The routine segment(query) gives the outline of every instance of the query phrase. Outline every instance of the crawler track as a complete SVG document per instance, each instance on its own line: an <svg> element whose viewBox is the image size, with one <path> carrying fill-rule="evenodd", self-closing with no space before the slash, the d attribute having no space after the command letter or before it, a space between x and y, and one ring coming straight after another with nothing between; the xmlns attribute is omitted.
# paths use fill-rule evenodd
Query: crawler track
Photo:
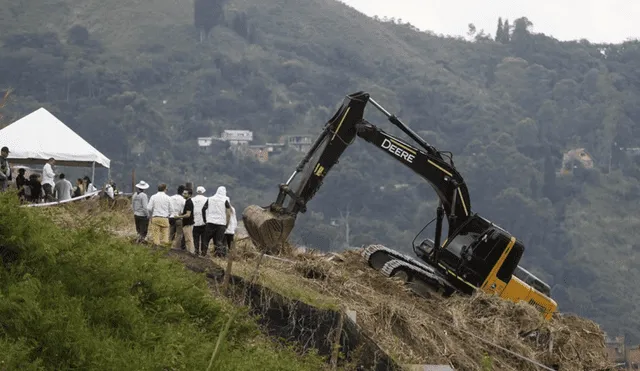
<svg viewBox="0 0 640 371"><path fill-rule="evenodd" d="M439 294L447 296L456 291L455 287L448 283L444 277L436 270L432 267L416 259L381 245L371 245L364 250L363 255L372 268L379 271L387 277L392 278L398 278L404 281L407 286L415 293L426 298L431 298L435 294Z"/></svg>

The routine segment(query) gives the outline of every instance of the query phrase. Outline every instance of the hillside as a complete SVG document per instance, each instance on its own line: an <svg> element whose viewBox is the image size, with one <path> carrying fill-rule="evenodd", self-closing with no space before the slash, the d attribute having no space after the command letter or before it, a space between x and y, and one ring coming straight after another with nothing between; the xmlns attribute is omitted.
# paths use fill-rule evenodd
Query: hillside
<svg viewBox="0 0 640 371"><path fill-rule="evenodd" d="M333 340L335 322L326 319L330 313L351 311L355 322L363 334L373 340L383 354L378 353L377 358L388 355L397 365L438 364L450 365L457 370L474 371L499 370L541 370L540 365L557 370L606 370L608 366L602 330L597 324L580 317L558 313L549 321L545 321L533 307L524 303L516 304L480 293L470 298L455 296L446 299L434 296L428 299L416 296L401 283L387 278L367 266L360 250L350 250L331 254L299 249L278 257L260 256L241 224L238 230L231 274L239 279L231 279L231 290L224 290L218 281L209 281L210 292L216 300L228 301L259 315L261 332L293 349L308 355L299 359L311 367L317 359L312 357L313 349ZM64 229L86 231L90 225L99 225L101 238L123 246L136 235L125 212L130 204L124 200L117 207L108 209L96 199L63 206L32 210L31 215L44 219L56 216L55 224ZM191 256L183 251L171 250L164 254L153 254L153 266L164 260L178 262L190 270L202 272L207 278L229 262L221 258L205 259ZM339 370L389 370L388 366L375 368L356 368L354 362L371 361L366 349L352 350L347 354L345 345L353 334L344 326ZM120 248L110 250L109 259L125 258L135 253L134 266L144 262L144 247L131 245L131 254ZM257 293L243 285L240 279L253 280L260 286ZM108 286L125 276L116 274L114 279L100 275ZM176 354L178 365L181 358Z"/></svg>
<svg viewBox="0 0 640 371"><path fill-rule="evenodd" d="M640 280L640 272L632 263L639 252L633 237L640 192L638 162L620 148L638 147L639 99L638 42L596 46L585 41L561 43L551 37L532 33L526 17L515 21L507 41L480 37L473 42L416 32L410 25L376 21L338 2L327 0L269 0L257 4L239 0L224 3L224 14L202 43L195 27L192 4L168 0L140 2L55 0L43 3L30 0L2 6L0 88L16 87L14 98L7 108L7 116L17 118L43 105L111 157L117 184L128 184L131 167L149 183L166 182L173 186L188 180L204 184L209 191L224 183L239 211L249 204L267 204L275 197L277 184L290 174L302 154L289 151L266 164L237 160L224 148L207 153L198 152L194 139L230 128L252 129L257 143L276 140L281 134L317 134L345 94L365 89L438 148L450 151L471 192L472 208L520 237L527 247L522 264L550 284L563 312L574 312L599 322L609 333L626 333L631 342L640 342L640 325L634 304L640 297L640 289L625 283ZM380 243L408 251L413 237L434 215L435 197L426 183L367 145L356 141L330 175L296 228L294 242L327 250L343 249L347 209L351 246ZM564 150L584 146L596 161L596 169L557 177ZM383 126L383 118L372 110L368 119Z"/></svg>

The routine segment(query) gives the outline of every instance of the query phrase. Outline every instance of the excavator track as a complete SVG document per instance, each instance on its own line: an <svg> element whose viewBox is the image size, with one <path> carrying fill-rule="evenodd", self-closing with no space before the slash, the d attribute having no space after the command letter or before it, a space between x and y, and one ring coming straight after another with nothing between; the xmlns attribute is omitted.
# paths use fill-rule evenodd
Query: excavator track
<svg viewBox="0 0 640 371"><path fill-rule="evenodd" d="M364 250L363 255L372 268L379 271L388 278L399 278L415 293L423 297L430 298L435 294L442 294L446 296L455 291L455 288L435 269L409 256L381 245L371 245Z"/></svg>

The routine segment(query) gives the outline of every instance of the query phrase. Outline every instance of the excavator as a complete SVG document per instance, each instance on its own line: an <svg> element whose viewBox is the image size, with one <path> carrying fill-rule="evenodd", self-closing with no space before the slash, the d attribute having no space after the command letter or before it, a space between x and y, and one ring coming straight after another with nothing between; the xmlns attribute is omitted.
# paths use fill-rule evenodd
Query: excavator
<svg viewBox="0 0 640 371"><path fill-rule="evenodd" d="M470 295L478 290L515 302L524 301L538 309L546 320L551 319L558 306L550 296L550 287L518 264L524 251L523 243L504 229L476 213L471 213L471 201L466 183L454 165L451 153L440 151L428 143L413 130L375 101L368 92L360 91L347 96L287 181L281 184L275 202L266 207L251 205L243 213L243 222L250 237L261 248L271 248L284 244L293 228L298 214L306 212L306 205L315 195L327 174L347 148L358 138L372 144L419 175L430 184L439 198L435 217L424 229L435 220L435 231L433 240L428 238L416 244L419 233L412 244L415 258L381 245L370 245L363 252L369 266L388 277L400 279L415 293L424 297L449 296L455 293ZM406 134L415 144L410 143L386 132L365 119L364 110L369 103L385 115L392 124ZM443 223L446 218L448 228L443 242Z"/></svg>

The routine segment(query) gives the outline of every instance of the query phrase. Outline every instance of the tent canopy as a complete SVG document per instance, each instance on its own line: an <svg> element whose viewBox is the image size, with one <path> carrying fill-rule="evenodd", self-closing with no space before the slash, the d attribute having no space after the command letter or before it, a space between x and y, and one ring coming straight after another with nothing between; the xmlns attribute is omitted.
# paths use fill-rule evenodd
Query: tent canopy
<svg viewBox="0 0 640 371"><path fill-rule="evenodd" d="M5 127L0 132L0 147L7 146L10 151L8 158L11 164L44 164L48 159L53 157L58 165L84 167L98 166L110 169L110 160L43 107Z"/></svg>

